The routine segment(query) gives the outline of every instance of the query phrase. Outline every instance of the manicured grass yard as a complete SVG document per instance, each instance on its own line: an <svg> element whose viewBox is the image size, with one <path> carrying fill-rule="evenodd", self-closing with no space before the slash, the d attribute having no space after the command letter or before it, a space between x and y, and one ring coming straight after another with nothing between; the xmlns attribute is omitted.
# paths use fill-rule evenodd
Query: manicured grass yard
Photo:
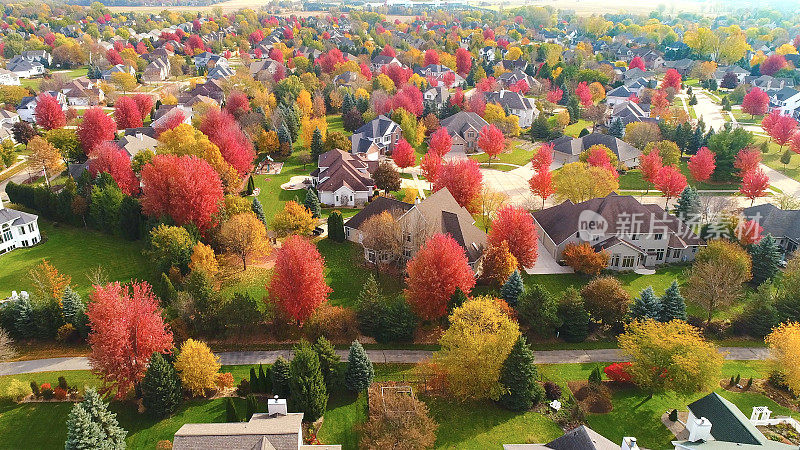
<svg viewBox="0 0 800 450"><path fill-rule="evenodd" d="M132 242L95 231L50 222L40 217L39 224L44 242L31 248L21 248L0 256L0 297L5 297L11 294L11 290L32 290L32 285L27 276L28 271L45 259L61 272L72 277L72 285L85 299L91 288L88 276L100 266L109 280L125 282L131 280L151 280L151 265L142 253L144 246L142 241Z"/></svg>
<svg viewBox="0 0 800 450"><path fill-rule="evenodd" d="M763 116L752 116L743 112L740 108L730 110L736 120L740 123L745 124L753 124L757 125L761 123Z"/></svg>
<svg viewBox="0 0 800 450"><path fill-rule="evenodd" d="M779 145L774 142L770 142L769 147L769 152L765 154L762 153L762 162L768 166L778 171L795 180L800 181L800 155L797 154L790 151L791 158L789 163L784 166L780 161L781 156L789 147L785 145L782 150ZM767 138L759 136L756 136L754 141L756 145L761 145Z"/></svg>
<svg viewBox="0 0 800 450"><path fill-rule="evenodd" d="M646 182L642 177L640 169L634 169L620 175L620 189L625 190L645 190L649 189L652 193L654 190L653 186ZM680 164L681 173L685 176L690 185L695 187L700 190L738 190L739 185L735 183L697 183L692 177L686 161L681 161Z"/></svg>
<svg viewBox="0 0 800 450"><path fill-rule="evenodd" d="M474 159L483 165L484 168L491 168L499 170L514 169L515 167L499 165L495 165L495 163L499 163L512 164L518 166L522 166L528 163L534 155L534 151L527 150L516 145L508 152L504 152L500 154L495 158L491 160L491 167L489 164L489 159L487 154L483 153L475 155L471 155L470 158Z"/></svg>
<svg viewBox="0 0 800 450"><path fill-rule="evenodd" d="M261 189L259 200L262 203L267 221L271 222L276 213L283 209L285 203L292 200L302 202L305 198L306 191L303 189L292 191L288 191L281 189L281 185L289 181L292 176L298 176L309 175L314 169L313 164L308 164L304 169L302 164L297 159L296 154L298 150L297 145L295 151L295 155L290 156L284 163L281 173L276 175L254 175L255 186Z"/></svg>
<svg viewBox="0 0 800 450"><path fill-rule="evenodd" d="M576 123L566 126L564 130L564 134L570 136L577 137L581 130L585 128L589 129L592 125L592 123L588 121L583 119L579 119Z"/></svg>

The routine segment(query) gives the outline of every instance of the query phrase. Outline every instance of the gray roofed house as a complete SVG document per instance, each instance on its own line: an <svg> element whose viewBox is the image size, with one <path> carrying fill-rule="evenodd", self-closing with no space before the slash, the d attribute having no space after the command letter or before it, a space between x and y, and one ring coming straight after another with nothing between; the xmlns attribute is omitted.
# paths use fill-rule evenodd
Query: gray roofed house
<svg viewBox="0 0 800 450"><path fill-rule="evenodd" d="M528 62L521 58L514 60L502 60L499 64L506 70L513 71L518 70L524 72L528 67Z"/></svg>
<svg viewBox="0 0 800 450"><path fill-rule="evenodd" d="M46 70L45 66L39 62L26 60L27 59L16 59L16 57L7 62L6 69L12 72L20 78L29 78L35 76L44 74Z"/></svg>
<svg viewBox="0 0 800 450"><path fill-rule="evenodd" d="M402 228L402 255L377 255L372 249L364 248L365 260L372 262L379 260L384 263L399 259L404 264L412 258L418 250L429 238L438 233L449 234L464 250L471 268L476 271L487 243L486 234L474 224L474 219L467 210L459 205L446 187L413 204L377 197L373 202L375 206L368 205L345 224L346 239L360 244L364 238L359 228L368 218L386 211L393 213Z"/></svg>
<svg viewBox="0 0 800 450"><path fill-rule="evenodd" d="M461 111L440 121L440 126L447 129L448 133L452 139L452 143L451 152L469 153L474 152L477 148L477 142L479 135L481 129L489 124L475 112Z"/></svg>
<svg viewBox="0 0 800 450"><path fill-rule="evenodd" d="M394 64L395 65L402 66L402 63L395 57L384 55L376 55L372 60L370 66L371 71L374 73L380 72L383 67Z"/></svg>
<svg viewBox="0 0 800 450"><path fill-rule="evenodd" d="M423 101L435 107L436 110L439 110L445 106L452 95L448 89L441 85L430 88L423 93Z"/></svg>
<svg viewBox="0 0 800 450"><path fill-rule="evenodd" d="M790 445L770 440L732 403L714 392L688 405L689 413L685 426L684 437L688 431L688 438L671 441L676 450L782 450L797 449L797 445Z"/></svg>
<svg viewBox="0 0 800 450"><path fill-rule="evenodd" d="M398 124L385 115L381 115L371 121L363 125L355 131L351 137L351 152L355 154L365 154L369 160L377 160L379 155L387 152L391 152L399 141L402 134L402 130Z"/></svg>
<svg viewBox="0 0 800 450"><path fill-rule="evenodd" d="M627 87L623 85L613 89L606 94L606 101L609 107L613 107L620 103L627 101L631 95L636 95L636 93L632 91Z"/></svg>
<svg viewBox="0 0 800 450"><path fill-rule="evenodd" d="M503 444L503 450L620 450L621 446L611 441L585 425L581 425L567 432L563 435L546 444ZM628 449L634 450L639 447L629 446Z"/></svg>
<svg viewBox="0 0 800 450"><path fill-rule="evenodd" d="M102 80L111 80L114 73L126 73L132 76L136 75L135 74L135 69L131 66L122 64L118 64L113 66L106 70L102 71L101 76Z"/></svg>
<svg viewBox="0 0 800 450"><path fill-rule="evenodd" d="M208 79L227 79L235 75L235 70L228 66L220 64L221 65L216 65L208 71L207 76Z"/></svg>
<svg viewBox="0 0 800 450"><path fill-rule="evenodd" d="M683 78L687 77L690 73L695 64L694 60L686 58L673 61L666 61L664 66L668 69L675 69Z"/></svg>
<svg viewBox="0 0 800 450"><path fill-rule="evenodd" d="M430 77L434 79L439 83L443 83L446 75L451 73L454 77L454 81L453 85L447 87L461 86L465 83L465 79L448 67L440 64L432 64L430 65L416 69L415 72L424 78Z"/></svg>
<svg viewBox="0 0 800 450"><path fill-rule="evenodd" d="M346 71L334 77L333 81L336 85L340 86L344 86L351 87L359 78L361 74L353 71Z"/></svg>
<svg viewBox="0 0 800 450"><path fill-rule="evenodd" d="M16 248L29 247L34 245L41 241L40 231L38 225L38 216L29 213L8 208L5 207L1 197L0 199L0 254L3 254Z"/></svg>
<svg viewBox="0 0 800 450"><path fill-rule="evenodd" d="M588 243L598 250L606 250L610 255L609 270L633 270L642 266L651 267L666 263L692 261L699 247L706 244L678 218L667 213L659 205L641 204L634 196L623 196L612 193L605 197L592 199L577 204L568 200L558 205L534 212L533 216L541 242L541 246L557 260L561 260L563 249L570 243Z"/></svg>
<svg viewBox="0 0 800 450"><path fill-rule="evenodd" d="M609 148L617 157L620 164L623 164L629 168L637 167L642 151L627 143L613 136L596 132L585 136L575 138L565 135L553 140L553 160L564 164L577 162L581 153L594 145L603 145Z"/></svg>
<svg viewBox="0 0 800 450"><path fill-rule="evenodd" d="M117 141L117 145L127 152L129 157L132 158L141 151L150 150L154 151L158 145L159 141L148 135L142 132L138 132L134 134L127 134Z"/></svg>
<svg viewBox="0 0 800 450"><path fill-rule="evenodd" d="M253 61L250 63L249 70L251 76L260 81L271 80L273 75L276 73L280 64L273 60L269 59L264 59L257 61Z"/></svg>
<svg viewBox="0 0 800 450"><path fill-rule="evenodd" d="M748 83L765 91L773 91L782 89L785 87L794 87L794 80L791 78L778 78L767 75L762 75L757 77L753 76L749 76L745 77L745 82Z"/></svg>
<svg viewBox="0 0 800 450"><path fill-rule="evenodd" d="M484 94L486 103L498 103L502 108L510 114L519 117L519 126L523 128L529 128L539 112L532 99L526 97L517 92L506 90L501 90L497 92L487 92Z"/></svg>
<svg viewBox="0 0 800 450"><path fill-rule="evenodd" d="M744 216L751 220L755 220L763 229L763 235L771 234L775 239L783 251L786 258L800 246L800 210L783 210L772 204L766 203L764 204L750 207L743 210Z"/></svg>
<svg viewBox="0 0 800 450"><path fill-rule="evenodd" d="M517 69L512 70L512 71L501 74L497 79L498 83L503 87L507 89L511 86L517 83L522 80L525 80L528 85L530 89L541 87L541 83L539 81L523 72L524 71Z"/></svg>
<svg viewBox="0 0 800 450"><path fill-rule="evenodd" d="M609 125L616 120L620 120L623 126L633 122L650 122L657 123L657 119L649 117L649 105L644 105L645 109L639 104L629 100L618 103L612 108L612 112L606 124Z"/></svg>
<svg viewBox="0 0 800 450"><path fill-rule="evenodd" d="M626 79L624 83L624 87L638 96L642 89L649 88L656 88L656 82L655 80L642 77L638 77L640 78Z"/></svg>
<svg viewBox="0 0 800 450"><path fill-rule="evenodd" d="M311 173L313 184L318 192L320 203L325 205L359 207L363 206L370 198L375 188L375 184L371 177L371 173L377 168L377 161L367 160L365 156L360 154L352 154L339 149L334 149L319 156L318 168Z"/></svg>
<svg viewBox="0 0 800 450"><path fill-rule="evenodd" d="M271 415L264 413L255 413L248 422L220 423L205 423L185 424L174 434L173 449L178 450L214 450L222 448L236 450L296 450L300 449L327 450L340 449L339 445L315 446L303 445L302 426L303 413L294 413Z"/></svg>
<svg viewBox="0 0 800 450"><path fill-rule="evenodd" d="M626 70L623 74L624 79L627 80L642 78L651 78L654 76L653 72L643 70L637 67L637 68L630 69Z"/></svg>

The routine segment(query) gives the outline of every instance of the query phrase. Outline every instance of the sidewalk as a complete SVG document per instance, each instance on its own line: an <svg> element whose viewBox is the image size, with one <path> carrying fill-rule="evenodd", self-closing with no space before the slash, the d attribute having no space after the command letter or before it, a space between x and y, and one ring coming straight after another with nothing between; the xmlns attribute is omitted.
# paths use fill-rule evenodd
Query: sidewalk
<svg viewBox="0 0 800 450"><path fill-rule="evenodd" d="M627 360L620 349L593 349L591 350L566 350L534 351L536 364L599 363L622 362ZM14 362L0 362L0 376L55 371L90 370L88 357L66 357ZM218 354L221 365L271 364L280 356L291 360L292 350L267 351L223 352ZM401 363L412 364L420 362L430 357L433 352L422 350L366 350L370 360L376 363ZM720 350L728 360L763 360L768 358L770 349L764 348L732 347L721 347ZM336 353L346 362L348 350L337 350Z"/></svg>

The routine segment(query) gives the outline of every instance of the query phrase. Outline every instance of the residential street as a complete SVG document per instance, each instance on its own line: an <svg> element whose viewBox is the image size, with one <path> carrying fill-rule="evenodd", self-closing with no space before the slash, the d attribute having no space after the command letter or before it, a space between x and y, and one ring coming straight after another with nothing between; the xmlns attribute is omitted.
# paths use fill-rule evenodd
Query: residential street
<svg viewBox="0 0 800 450"><path fill-rule="evenodd" d="M0 363L0 376L55 371L90 370L88 357L65 357ZM619 362L627 360L619 349L594 349L592 350L563 350L535 351L535 361L540 364L595 363ZM268 351L222 352L218 354L222 365L272 364L279 356L290 359L292 355L292 350L274 350ZM367 350L367 354L374 363L417 363L430 357L433 352L422 350ZM731 347L721 347L720 350L728 360L765 360L769 355L769 350L765 348ZM345 361L348 355L347 350L337 350L337 354Z"/></svg>

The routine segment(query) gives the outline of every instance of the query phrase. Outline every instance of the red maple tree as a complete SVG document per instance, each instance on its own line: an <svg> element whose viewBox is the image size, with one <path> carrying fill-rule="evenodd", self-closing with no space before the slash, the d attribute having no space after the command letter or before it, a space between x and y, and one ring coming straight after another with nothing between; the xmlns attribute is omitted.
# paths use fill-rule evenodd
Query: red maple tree
<svg viewBox="0 0 800 450"><path fill-rule="evenodd" d="M591 92L586 82L580 82L575 89L575 93L578 97L582 106L587 107L592 106L593 102Z"/></svg>
<svg viewBox="0 0 800 450"><path fill-rule="evenodd" d="M671 87L675 89L676 91L680 91L682 86L682 78L680 74L677 70L673 69L669 69L666 73L664 78L662 82L661 88L664 89Z"/></svg>
<svg viewBox="0 0 800 450"><path fill-rule="evenodd" d="M427 49L424 55L424 66L433 65L438 65L440 62L440 58L438 52L434 49Z"/></svg>
<svg viewBox="0 0 800 450"><path fill-rule="evenodd" d="M479 137L477 143L479 148L487 154L489 159L489 165L491 164L491 160L497 157L505 148L505 137L500 129L493 124L483 126L479 133Z"/></svg>
<svg viewBox="0 0 800 450"><path fill-rule="evenodd" d="M469 265L464 250L451 236L442 234L435 234L422 246L411 261L407 265L406 288L404 292L406 299L418 317L423 320L434 320L443 317L447 312L448 301L458 288L468 294L475 284L475 278Z"/></svg>
<svg viewBox="0 0 800 450"><path fill-rule="evenodd" d="M37 125L38 125L46 130L50 130L64 127L66 124L66 117L61 105L56 98L46 93L43 93L38 96L34 112Z"/></svg>
<svg viewBox="0 0 800 450"><path fill-rule="evenodd" d="M220 202L223 198L222 184L217 173L206 161L194 156L185 155L181 156L163 154L155 156L151 162L145 165L141 171L142 185L142 196L141 200L143 211L147 216L156 217L164 215L170 216L177 225L192 223L202 230L210 228L214 223L214 217L218 211Z"/></svg>
<svg viewBox="0 0 800 450"><path fill-rule="evenodd" d="M158 136L165 131L173 129L184 122L186 118L183 112L179 108L174 108L169 111L157 121L153 125L156 136Z"/></svg>
<svg viewBox="0 0 800 450"><path fill-rule="evenodd" d="M532 168L537 171L541 171L543 169L548 169L552 163L553 159L553 153L554 143L545 143L539 147L534 155L531 160Z"/></svg>
<svg viewBox="0 0 800 450"><path fill-rule="evenodd" d="M663 166L663 162L659 153L655 148L645 155L642 155L639 168L642 174L643 179L654 186L656 177Z"/></svg>
<svg viewBox="0 0 800 450"><path fill-rule="evenodd" d="M603 168L607 170L616 178L620 176L613 164L605 146L596 145L589 148L588 150L587 162L590 166Z"/></svg>
<svg viewBox="0 0 800 450"><path fill-rule="evenodd" d="M472 93L467 102L466 111L473 112L483 117L485 113L486 105L485 98L482 92L477 89L472 92Z"/></svg>
<svg viewBox="0 0 800 450"><path fill-rule="evenodd" d="M628 370L632 366L632 362L624 362L620 363L616 362L604 368L604 372L610 380L623 383L628 383L632 381L632 377Z"/></svg>
<svg viewBox="0 0 800 450"><path fill-rule="evenodd" d="M685 176L681 173L679 169L674 166L664 166L659 171L654 180L655 188L661 192L664 197L666 197L666 204L668 205L670 199L681 194L688 184Z"/></svg>
<svg viewBox="0 0 800 450"><path fill-rule="evenodd" d="M779 109L773 109L769 114L765 115L761 122L761 126L764 131L769 135L772 127L777 121L781 114Z"/></svg>
<svg viewBox="0 0 800 450"><path fill-rule="evenodd" d="M639 56L635 56L630 62L628 66L628 70L638 68L642 70L646 70L644 60Z"/></svg>
<svg viewBox="0 0 800 450"><path fill-rule="evenodd" d="M784 56L777 54L772 54L763 61L760 66L760 73L763 75L767 75L771 76L773 75L782 69L787 67L788 64Z"/></svg>
<svg viewBox="0 0 800 450"><path fill-rule="evenodd" d="M556 87L555 89L548 91L546 96L546 100L551 103L557 103L562 100L563 94L563 90L560 90L562 89Z"/></svg>
<svg viewBox="0 0 800 450"><path fill-rule="evenodd" d="M538 240L536 229L532 215L523 208L509 205L498 210L492 224L491 230L488 235L488 244L499 246L503 241L507 242L511 254L515 256L520 268L531 267L535 264L537 258Z"/></svg>
<svg viewBox="0 0 800 450"><path fill-rule="evenodd" d="M296 235L292 235L286 239L282 245L276 252L276 258L274 270L268 289L270 298L284 314L302 324L312 315L315 309L327 300L329 294L333 290L325 283L324 272L324 261L316 247L303 237Z"/></svg>
<svg viewBox="0 0 800 450"><path fill-rule="evenodd" d="M91 347L89 360L93 373L102 379L105 391L116 390L116 399L123 399L144 376L151 355L155 352L169 353L173 345L173 337L162 316L159 307L159 300L154 294L150 285L145 282L135 282L128 286L116 282L100 286L95 285L87 309L90 332L87 339Z"/></svg>
<svg viewBox="0 0 800 450"><path fill-rule="evenodd" d="M762 158L759 149L755 147L750 146L742 149L738 152L735 158L734 165L735 168L739 169L738 175L742 177L746 174L758 168Z"/></svg>
<svg viewBox="0 0 800 450"><path fill-rule="evenodd" d="M437 154L429 151L420 159L420 168L422 173L426 180L432 183L436 180L443 162L441 157Z"/></svg>
<svg viewBox="0 0 800 450"><path fill-rule="evenodd" d="M476 89L481 92L493 92L499 89L499 83L495 77L490 76L484 78L477 83Z"/></svg>
<svg viewBox="0 0 800 450"><path fill-rule="evenodd" d="M382 67L381 72L389 77L394 83L396 87L402 86L407 83L413 73L411 69L397 64L390 64Z"/></svg>
<svg viewBox="0 0 800 450"><path fill-rule="evenodd" d="M415 85L407 83L402 86L392 98L391 103L392 109L403 108L418 117L421 115L424 109L422 91Z"/></svg>
<svg viewBox="0 0 800 450"><path fill-rule="evenodd" d="M381 52L381 55L392 57L396 57L396 53L394 49L388 44L387 43Z"/></svg>
<svg viewBox="0 0 800 450"><path fill-rule="evenodd" d="M744 96L741 107L742 112L749 114L753 117L757 115L763 115L767 112L769 101L769 96L758 87L754 87Z"/></svg>
<svg viewBox="0 0 800 450"><path fill-rule="evenodd" d="M96 146L89 156L89 165L88 169L93 178L99 173L104 172L109 173L122 191L128 195L133 195L139 192L139 181L131 167L131 160L127 153L112 141L106 141Z"/></svg>
<svg viewBox="0 0 800 450"><path fill-rule="evenodd" d="M764 194L769 186L769 178L763 170L759 167L745 173L743 177L742 184L740 191L743 195L751 200L751 207L753 204L755 198L764 196Z"/></svg>
<svg viewBox="0 0 800 450"><path fill-rule="evenodd" d="M545 201L550 196L555 193L555 188L553 183L551 171L546 166L538 169L529 181L529 184L531 191L542 199L542 208L544 208Z"/></svg>
<svg viewBox="0 0 800 450"><path fill-rule="evenodd" d="M400 139L400 140L392 152L391 156L394 162L401 170L409 167L413 167L416 163L416 155L412 146L404 139Z"/></svg>
<svg viewBox="0 0 800 450"><path fill-rule="evenodd" d="M235 168L241 176L249 170L255 156L255 152L252 143L243 132L239 124L231 114L216 108L212 108L206 113L201 122L200 129L213 143L217 145L225 161Z"/></svg>
<svg viewBox="0 0 800 450"><path fill-rule="evenodd" d="M787 115L780 115L771 127L769 133L770 137L778 144L780 145L780 150L782 151L783 146L789 142L797 130L798 124L796 120L792 117Z"/></svg>
<svg viewBox="0 0 800 450"><path fill-rule="evenodd" d="M479 164L474 159L463 159L458 161L451 161L442 163L434 180L432 189L435 193L443 188L447 188L459 205L466 208L472 213L478 213L479 207L476 201L481 191L483 175L480 171Z"/></svg>
<svg viewBox="0 0 800 450"><path fill-rule="evenodd" d="M233 117L238 119L240 117L251 110L249 101L247 95L240 91L235 91L230 94L227 99L225 105L225 111L232 115Z"/></svg>
<svg viewBox="0 0 800 450"><path fill-rule="evenodd" d="M142 117L138 107L135 102L131 97L121 96L115 102L114 118L117 125L117 129L121 130L131 128L143 127Z"/></svg>
<svg viewBox="0 0 800 450"><path fill-rule="evenodd" d="M118 51L114 48L111 48L106 51L106 58L110 64L115 65L124 64L124 61Z"/></svg>
<svg viewBox="0 0 800 450"><path fill-rule="evenodd" d="M472 65L472 54L466 49L459 47L456 51L455 55L456 61L456 69L459 75L466 76L470 72Z"/></svg>
<svg viewBox="0 0 800 450"><path fill-rule="evenodd" d="M151 114L154 104L153 99L150 95L144 94L137 94L132 97L135 103L142 119L146 118L147 116Z"/></svg>
<svg viewBox="0 0 800 450"><path fill-rule="evenodd" d="M430 137L428 149L428 153L432 153L440 157L444 157L448 153L449 153L452 147L452 139L446 128L441 127L433 133Z"/></svg>
<svg viewBox="0 0 800 450"><path fill-rule="evenodd" d="M694 179L698 182L704 182L708 180L716 168L715 155L708 147L701 147L696 154L690 157L688 164L689 171Z"/></svg>
<svg viewBox="0 0 800 450"><path fill-rule="evenodd" d="M115 139L116 125L113 119L109 116L99 107L92 107L85 112L82 121L78 126L76 132L79 141L84 151L87 155L91 153L93 149L101 143Z"/></svg>

